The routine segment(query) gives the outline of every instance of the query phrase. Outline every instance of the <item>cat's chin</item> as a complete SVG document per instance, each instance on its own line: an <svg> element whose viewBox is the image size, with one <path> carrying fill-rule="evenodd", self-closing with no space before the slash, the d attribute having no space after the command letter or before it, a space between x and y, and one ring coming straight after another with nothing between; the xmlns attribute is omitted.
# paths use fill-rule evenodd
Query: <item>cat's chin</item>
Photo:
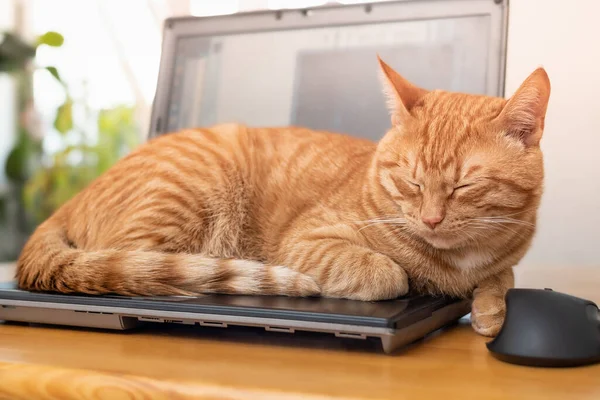
<svg viewBox="0 0 600 400"><path fill-rule="evenodd" d="M464 243L464 240L455 237L445 236L434 234L427 235L423 235L422 238L424 240L433 247L437 249L444 250L456 249L462 247Z"/></svg>

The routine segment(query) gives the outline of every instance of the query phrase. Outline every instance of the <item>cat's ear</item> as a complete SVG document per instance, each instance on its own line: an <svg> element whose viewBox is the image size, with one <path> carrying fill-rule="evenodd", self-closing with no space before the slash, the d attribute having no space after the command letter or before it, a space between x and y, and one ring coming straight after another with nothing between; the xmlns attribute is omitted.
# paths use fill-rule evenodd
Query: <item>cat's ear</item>
<svg viewBox="0 0 600 400"><path fill-rule="evenodd" d="M544 69L540 67L535 70L521 85L516 91L508 100L498 118L502 129L509 135L521 141L527 146L538 146L542 136L551 87L548 75Z"/></svg>
<svg viewBox="0 0 600 400"><path fill-rule="evenodd" d="M427 91L414 85L404 78L383 61L378 55L377 57L380 68L380 73L383 83L384 89L388 102L388 107L390 111L393 125L399 125L404 121L410 117L410 111L415 104L427 93Z"/></svg>

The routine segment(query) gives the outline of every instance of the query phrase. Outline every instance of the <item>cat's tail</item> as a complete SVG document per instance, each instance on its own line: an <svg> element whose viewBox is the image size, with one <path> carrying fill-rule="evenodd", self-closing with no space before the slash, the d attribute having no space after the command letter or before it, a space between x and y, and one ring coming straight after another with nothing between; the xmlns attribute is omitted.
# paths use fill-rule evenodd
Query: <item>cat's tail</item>
<svg viewBox="0 0 600 400"><path fill-rule="evenodd" d="M34 291L44 291L65 293L114 294L130 296L194 295L205 293L246 294L301 296L318 295L321 290L311 277L282 266L270 266L254 261L230 259L217 259L194 254L142 251L108 250L89 251L78 249L67 238L63 228L53 226L51 219L39 227L24 247L18 260L16 277L19 289Z"/></svg>

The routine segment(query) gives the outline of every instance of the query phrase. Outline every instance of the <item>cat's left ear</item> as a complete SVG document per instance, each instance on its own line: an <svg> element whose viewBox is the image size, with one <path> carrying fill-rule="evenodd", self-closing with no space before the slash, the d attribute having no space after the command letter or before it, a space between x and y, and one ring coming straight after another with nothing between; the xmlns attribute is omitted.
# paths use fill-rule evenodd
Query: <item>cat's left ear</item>
<svg viewBox="0 0 600 400"><path fill-rule="evenodd" d="M540 67L535 70L521 85L513 95L509 99L498 117L501 127L508 135L520 140L527 146L538 146L543 133L546 113L551 89L549 77L544 69Z"/></svg>
<svg viewBox="0 0 600 400"><path fill-rule="evenodd" d="M427 90L417 87L404 78L383 61L377 55L384 87L384 91L387 97L388 103L388 107L390 111L393 125L397 126L411 117L410 112L412 108L427 92Z"/></svg>

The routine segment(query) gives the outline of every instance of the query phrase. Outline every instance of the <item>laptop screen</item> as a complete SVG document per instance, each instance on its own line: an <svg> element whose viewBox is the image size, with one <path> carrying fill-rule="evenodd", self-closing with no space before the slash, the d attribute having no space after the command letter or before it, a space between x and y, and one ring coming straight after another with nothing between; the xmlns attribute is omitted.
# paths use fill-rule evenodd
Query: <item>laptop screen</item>
<svg viewBox="0 0 600 400"><path fill-rule="evenodd" d="M499 84L490 85L489 61L489 46L493 20L488 14L453 17L301 28L214 34L201 33L180 35L174 39L173 61L167 97L165 133L184 128L206 126L227 122L238 122L254 126L272 126L295 125L346 133L375 140L379 139L391 126L380 79L376 54L413 83L429 89L460 91L476 94L498 95Z"/></svg>

